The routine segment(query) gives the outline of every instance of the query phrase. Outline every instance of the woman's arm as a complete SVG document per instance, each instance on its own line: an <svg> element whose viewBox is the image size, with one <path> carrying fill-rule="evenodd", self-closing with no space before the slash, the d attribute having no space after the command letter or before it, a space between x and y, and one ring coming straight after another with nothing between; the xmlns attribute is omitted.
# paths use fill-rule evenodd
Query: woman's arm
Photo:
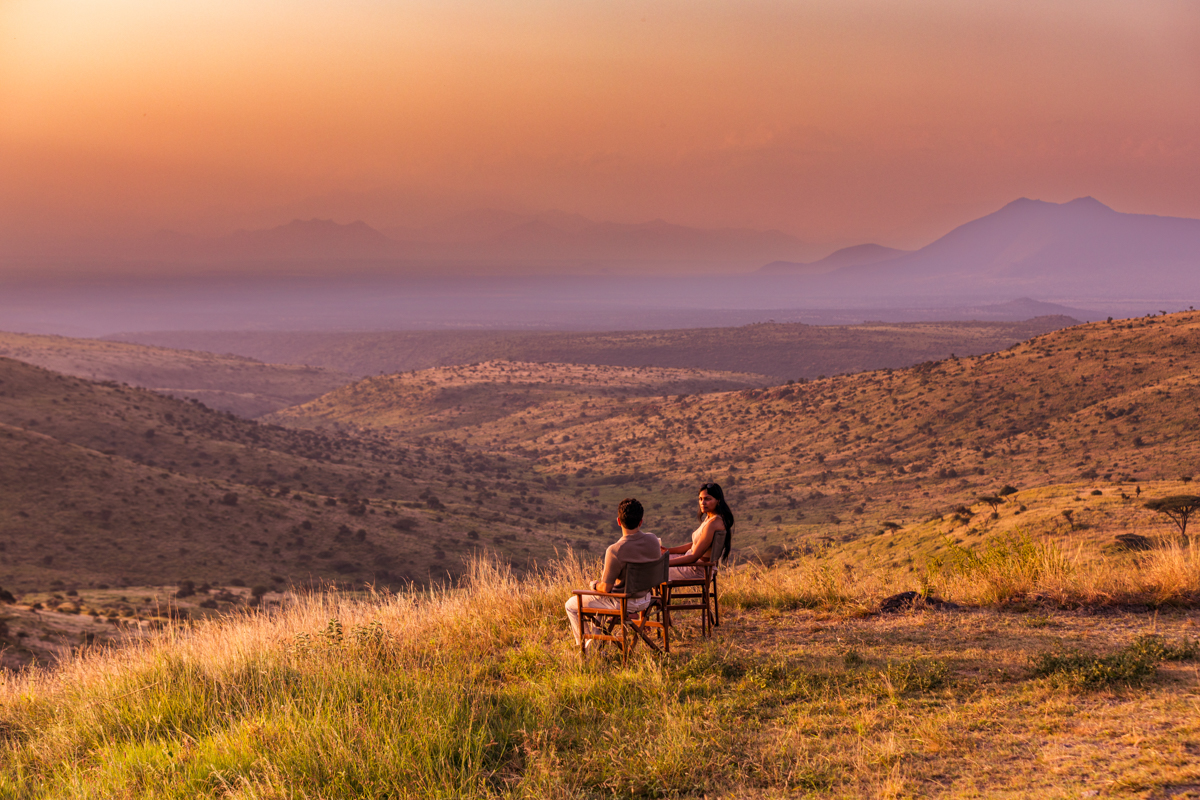
<svg viewBox="0 0 1200 800"><path fill-rule="evenodd" d="M680 554L688 552L691 548L691 544L687 544L666 548L662 548L663 552L674 554Z"/></svg>
<svg viewBox="0 0 1200 800"><path fill-rule="evenodd" d="M682 551L682 555L674 556L669 559L669 566L682 566L692 564L700 560L703 554L707 553L711 548L714 530L719 519L705 521L699 539ZM673 549L669 552L681 552L679 549Z"/></svg>

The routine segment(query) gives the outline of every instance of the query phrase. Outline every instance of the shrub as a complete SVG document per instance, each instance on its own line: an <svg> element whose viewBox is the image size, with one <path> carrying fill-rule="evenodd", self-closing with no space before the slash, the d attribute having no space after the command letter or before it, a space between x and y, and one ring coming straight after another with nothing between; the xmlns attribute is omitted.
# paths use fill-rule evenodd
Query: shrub
<svg viewBox="0 0 1200 800"><path fill-rule="evenodd" d="M940 660L914 659L893 662L889 661L885 675L885 685L893 696L909 693L926 693L945 686L948 679L948 668L945 662Z"/></svg>
<svg viewBox="0 0 1200 800"><path fill-rule="evenodd" d="M1140 637L1125 647L1108 656L1098 656L1077 651L1059 651L1040 654L1030 659L1034 676L1050 678L1052 683L1082 690L1095 690L1117 685L1140 686L1155 675L1158 664L1164 661L1194 660L1198 650L1197 641L1185 640L1175 644L1168 643L1157 636L1147 635Z"/></svg>

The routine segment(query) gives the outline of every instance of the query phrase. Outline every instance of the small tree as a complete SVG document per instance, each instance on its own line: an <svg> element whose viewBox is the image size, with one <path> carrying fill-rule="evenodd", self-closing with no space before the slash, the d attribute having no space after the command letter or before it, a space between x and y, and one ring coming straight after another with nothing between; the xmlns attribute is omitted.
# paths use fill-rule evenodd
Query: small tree
<svg viewBox="0 0 1200 800"><path fill-rule="evenodd" d="M991 507L993 513L996 513L999 505L1005 502L1003 498L997 495L986 495L978 497L978 500L985 503Z"/></svg>
<svg viewBox="0 0 1200 800"><path fill-rule="evenodd" d="M1185 543L1189 542L1186 530L1190 516L1200 507L1200 495L1173 495L1166 497L1151 500L1145 503L1145 508L1164 514L1172 520L1179 529Z"/></svg>

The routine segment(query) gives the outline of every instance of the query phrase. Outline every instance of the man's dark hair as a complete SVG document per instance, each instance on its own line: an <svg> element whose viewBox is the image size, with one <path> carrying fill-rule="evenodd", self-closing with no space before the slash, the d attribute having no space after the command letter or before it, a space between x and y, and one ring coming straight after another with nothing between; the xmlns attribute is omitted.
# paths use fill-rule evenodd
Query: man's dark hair
<svg viewBox="0 0 1200 800"><path fill-rule="evenodd" d="M634 530L639 527L643 519L644 511L642 504L636 498L625 498L620 503L618 509L618 521L622 527L628 530Z"/></svg>

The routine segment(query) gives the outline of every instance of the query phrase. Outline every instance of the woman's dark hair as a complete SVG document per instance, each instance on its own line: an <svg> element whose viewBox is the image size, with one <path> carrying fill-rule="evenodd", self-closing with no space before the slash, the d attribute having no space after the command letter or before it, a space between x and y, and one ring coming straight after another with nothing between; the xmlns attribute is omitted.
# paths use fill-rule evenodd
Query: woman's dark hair
<svg viewBox="0 0 1200 800"><path fill-rule="evenodd" d="M726 560L731 549L732 529L734 525L734 516L724 497L723 491L717 483L704 483L698 491L704 491L717 500L716 514L722 518L725 528L724 548L722 553L717 556L717 560ZM706 515L704 511L700 509L698 519L703 519Z"/></svg>

